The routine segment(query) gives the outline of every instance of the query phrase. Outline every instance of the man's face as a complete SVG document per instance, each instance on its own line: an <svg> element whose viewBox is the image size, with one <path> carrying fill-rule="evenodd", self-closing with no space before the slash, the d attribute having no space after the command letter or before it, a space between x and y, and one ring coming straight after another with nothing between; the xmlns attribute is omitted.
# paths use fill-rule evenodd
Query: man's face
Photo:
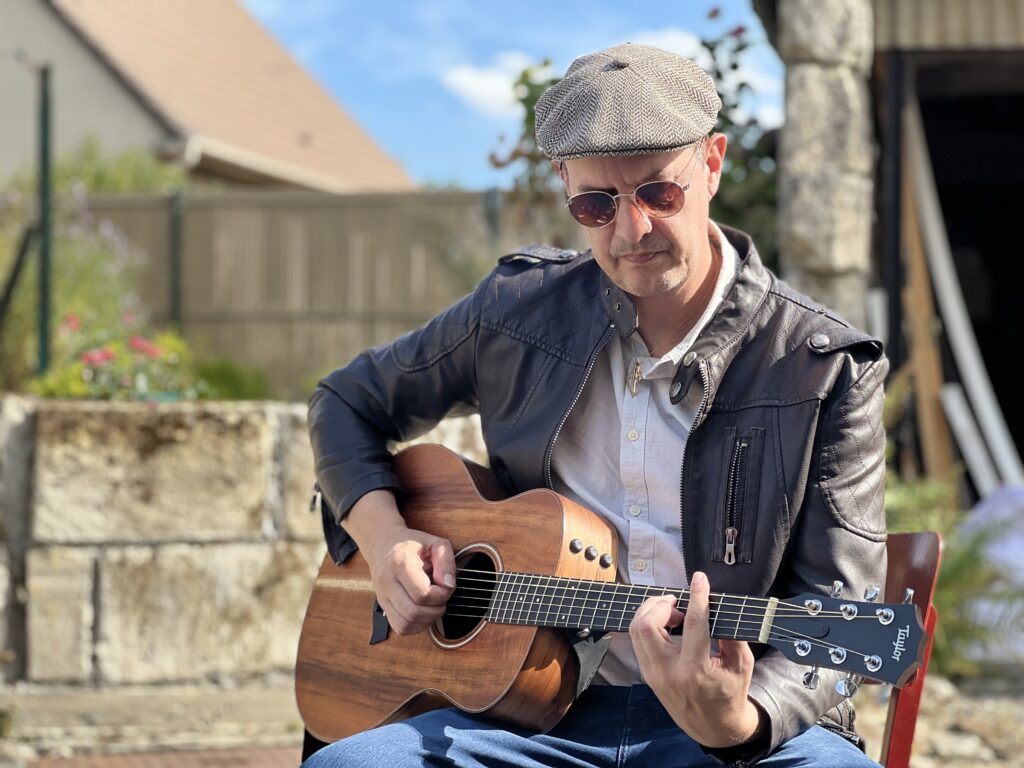
<svg viewBox="0 0 1024 768"><path fill-rule="evenodd" d="M719 134L705 140L702 145L673 152L637 156L580 158L566 161L561 174L569 195L597 189L612 194L632 193L639 184L654 180L670 180L689 185L682 210L666 219L647 216L627 197L617 198L618 208L614 221L602 228L583 227L593 254L600 267L617 286L635 298L641 299L675 292L685 296L683 289L691 275L698 275L698 282L709 269L711 255L708 243L708 209L710 199L717 190L726 139Z"/></svg>

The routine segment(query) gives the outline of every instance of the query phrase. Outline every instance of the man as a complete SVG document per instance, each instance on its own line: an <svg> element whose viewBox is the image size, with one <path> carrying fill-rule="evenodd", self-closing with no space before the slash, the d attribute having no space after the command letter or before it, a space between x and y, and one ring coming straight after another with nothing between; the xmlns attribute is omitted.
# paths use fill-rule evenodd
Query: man
<svg viewBox="0 0 1024 768"><path fill-rule="evenodd" d="M692 596L684 618L670 597L649 600L638 612L627 635L616 636L593 684L552 732L533 735L448 708L352 737L320 751L307 765L721 765L872 765L851 742L817 725L819 718L837 732L852 724L852 709L834 689L841 674L822 670L818 686L777 651L739 641L709 640L708 588L739 594L788 596L827 589L839 579L851 595L884 578L882 385L888 368L879 344L779 282L762 266L749 237L709 221L709 205L721 179L727 139L711 132L721 105L711 79L689 60L648 46L623 45L579 58L536 105L537 144L552 158L566 188L569 211L584 228L591 250L579 256L541 248L507 256L477 290L416 332L369 352L322 380L310 403L310 427L320 488L338 517L325 525L332 552L339 559L357 543L372 569L375 591L395 632L422 632L441 615L454 583L454 560L449 542L405 526L391 492L398 488L384 443L411 438L449 413L478 409L493 471L511 492L548 486L600 513L620 532L620 576L635 583L688 586ZM667 630L683 623L681 638Z"/></svg>

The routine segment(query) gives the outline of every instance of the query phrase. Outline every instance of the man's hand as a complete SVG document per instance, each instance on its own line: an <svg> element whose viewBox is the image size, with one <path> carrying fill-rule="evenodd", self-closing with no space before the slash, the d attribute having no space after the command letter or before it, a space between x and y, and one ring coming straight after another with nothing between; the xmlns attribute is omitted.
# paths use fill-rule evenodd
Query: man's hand
<svg viewBox="0 0 1024 768"><path fill-rule="evenodd" d="M355 504L343 522L343 526L357 543L370 568L375 592L390 625L399 635L409 635L424 631L442 615L455 586L455 563L451 543L445 539L406 527L391 492L382 490L368 493Z"/></svg>
<svg viewBox="0 0 1024 768"><path fill-rule="evenodd" d="M747 697L755 660L745 641L719 640L719 654L710 655L709 586L706 574L695 572L691 581L689 605L685 615L675 609L676 598L670 596L651 598L642 605L631 623L629 631L643 676L679 727L699 743L707 747L727 747L746 742L758 735L761 709ZM682 638L670 635L668 628L683 625Z"/></svg>

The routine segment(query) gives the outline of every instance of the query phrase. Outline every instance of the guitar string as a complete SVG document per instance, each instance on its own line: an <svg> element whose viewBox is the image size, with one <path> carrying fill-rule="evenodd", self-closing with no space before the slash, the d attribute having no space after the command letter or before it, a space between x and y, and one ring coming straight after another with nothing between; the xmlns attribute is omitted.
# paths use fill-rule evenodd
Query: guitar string
<svg viewBox="0 0 1024 768"><path fill-rule="evenodd" d="M582 583L597 587L617 589L644 586L642 585L630 585L617 582L596 581L576 579L567 577L547 576L509 571L498 572L464 568L457 569L457 573L476 573L491 577L488 582L497 583L502 576L521 577L536 579L546 579L550 581L561 582L565 585ZM779 599L777 605L797 609L801 611L806 611L805 606ZM761 602L766 604L770 602L770 598L747 596L748 602ZM735 596L724 593L716 593L712 592L709 597L735 598ZM548 584L542 588L550 588L556 585ZM682 590L683 594L690 590Z"/></svg>
<svg viewBox="0 0 1024 768"><path fill-rule="evenodd" d="M616 608L620 605L629 606L639 597L632 594L632 589L646 589L647 585L631 585L612 582L583 582L604 588L610 587L616 593L610 596L595 596L592 589L586 589L586 595L581 599L604 601ZM805 606L780 600L776 605L776 614L787 618L805 616L813 618L822 617L847 617L840 611L831 611L823 610L811 615ZM492 594L504 586L509 586L511 582L499 580L462 578L461 583L475 582L487 585L483 587L471 587L459 585L455 588L461 592L475 591L485 593L482 597L467 595L470 599L488 599L486 595ZM757 608L750 603L762 602L768 607L770 599L749 597L745 602L736 596L720 593L711 593L710 602L714 604L716 597L721 598L717 604ZM668 588L650 586L650 589L661 590L663 596L675 596L681 604L689 602L689 590L674 591ZM517 583L512 585L516 592L522 594L524 588L535 588L539 590L566 589L555 585ZM566 601L574 602L580 599L580 589L573 592L567 592L561 596L563 604ZM878 620L877 616L869 614L858 614L851 619L865 619ZM556 594L535 594L534 597L557 598ZM555 601L543 605L554 605ZM622 590L630 591L624 594Z"/></svg>
<svg viewBox="0 0 1024 768"><path fill-rule="evenodd" d="M774 640L785 641L804 639L811 645L819 648L831 650L834 646L812 637L803 635L792 630L781 628L775 628L769 632L768 639ZM472 614L453 614L447 613L446 616L484 620L491 623L507 625L515 625L514 623L504 622L494 618ZM732 638L720 637L716 639L731 639L749 642L760 642L760 633L745 637L736 636ZM866 659L869 654L844 648L847 654ZM598 628L599 631L614 631L623 632L628 631L620 626L620 629L612 629L608 627ZM547 626L540 624L531 624L528 626ZM556 624L552 628L558 628L561 626ZM873 673L867 672L868 677ZM783 636L782 632L789 633ZM753 622L759 626L761 623Z"/></svg>

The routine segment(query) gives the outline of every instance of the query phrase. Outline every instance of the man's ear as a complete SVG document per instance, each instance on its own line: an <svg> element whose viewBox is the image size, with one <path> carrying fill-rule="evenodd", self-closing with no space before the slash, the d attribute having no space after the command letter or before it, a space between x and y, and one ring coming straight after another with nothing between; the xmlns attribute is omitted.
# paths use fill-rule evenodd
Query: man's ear
<svg viewBox="0 0 1024 768"><path fill-rule="evenodd" d="M707 184L708 198L712 199L719 189L728 140L723 133L715 133L708 138L705 153L705 163L708 167Z"/></svg>
<svg viewBox="0 0 1024 768"><path fill-rule="evenodd" d="M552 169L558 174L562 181L567 194L569 194L569 187L568 174L565 168L564 162L555 160L551 160Z"/></svg>

